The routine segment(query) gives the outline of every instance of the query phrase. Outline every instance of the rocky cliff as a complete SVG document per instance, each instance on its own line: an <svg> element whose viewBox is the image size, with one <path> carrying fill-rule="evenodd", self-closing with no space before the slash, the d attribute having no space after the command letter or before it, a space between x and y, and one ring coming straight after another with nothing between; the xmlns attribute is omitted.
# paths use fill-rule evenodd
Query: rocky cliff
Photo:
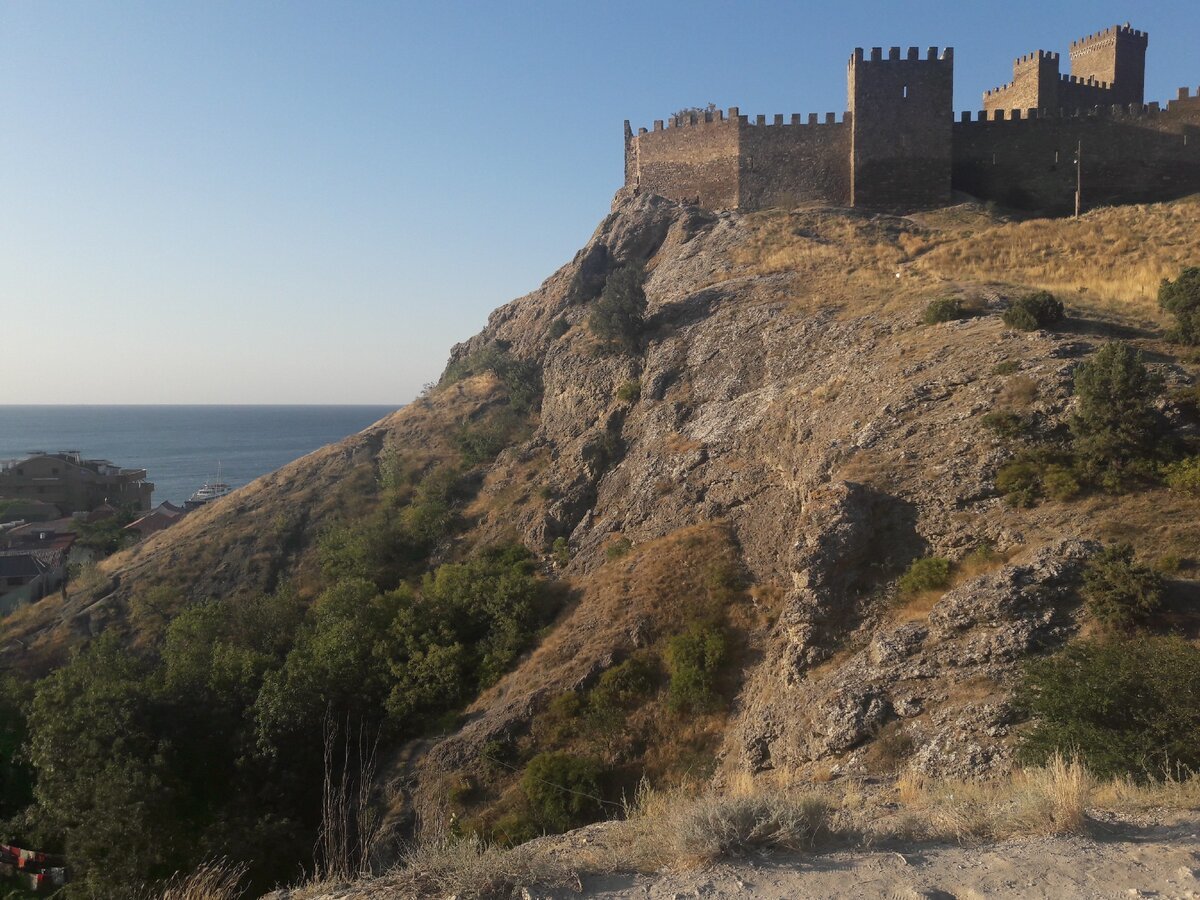
<svg viewBox="0 0 1200 900"><path fill-rule="evenodd" d="M931 773L973 775L1008 765L1015 719L1008 696L1022 659L1057 648L1081 630L1076 572L1100 541L1121 538L1185 557L1200 552L1192 525L1200 502L1161 490L1012 508L998 495L993 479L1012 447L981 423L988 412L1011 411L1051 429L1068 414L1073 369L1096 345L1117 332L1150 351L1157 368L1176 386L1191 383L1194 368L1169 355L1144 307L1112 308L1085 261L1062 329L1024 333L1005 328L999 315L1011 298L1038 279L967 266L958 250L982 239L1014 251L1029 232L969 206L907 219L826 209L711 214L651 196L620 196L585 248L537 290L495 311L483 332L453 349L452 366L494 347L538 367L543 393L534 427L477 469L477 491L460 511L468 525L434 554L444 560L502 540L519 540L542 558L544 573L568 586L572 599L532 652L473 703L452 730L404 747L386 773L397 815L415 812L426 826L449 820L456 802L474 814L505 802L520 764L489 771L486 748L505 744L520 754L557 745L545 726L553 700L594 686L601 674L687 625L690 607L722 605L737 645L723 708L688 721L658 717L613 754L616 764L675 777L690 765L663 747L678 739L716 762L712 777L774 769L813 779L907 764ZM319 586L314 540L330 522L361 515L374 504L381 459L396 446L424 462L452 454L454 429L485 414L505 388L485 372L444 384L373 427L266 477L107 563L64 602L50 601L9 621L4 653L8 664L36 669L59 659L67 647L106 628L125 629L134 641L151 599L165 608L290 583L303 593ZM608 274L628 264L644 267L647 304L639 351L602 351L586 321ZM1196 207L1186 203L1119 213L1133 242L1128 267L1161 275L1197 245L1153 247L1160 224ZM913 559L932 554L955 563L949 589L901 596L895 581ZM926 302L954 296L979 314L959 321L921 325ZM1080 242L1114 228L1111 211L1070 224ZM731 573L729 590L713 588L714 560Z"/></svg>

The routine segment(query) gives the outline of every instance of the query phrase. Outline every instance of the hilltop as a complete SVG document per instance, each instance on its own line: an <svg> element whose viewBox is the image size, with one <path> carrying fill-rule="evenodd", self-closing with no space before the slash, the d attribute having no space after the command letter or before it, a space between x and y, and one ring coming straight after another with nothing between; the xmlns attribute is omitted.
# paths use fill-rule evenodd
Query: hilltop
<svg viewBox="0 0 1200 900"><path fill-rule="evenodd" d="M1184 433L1195 427L1196 358L1170 342L1155 297L1159 281L1200 260L1199 200L1095 210L1078 220L1013 220L974 203L903 217L824 207L720 213L623 191L586 247L535 291L494 311L484 331L455 347L442 382L409 405L347 440L307 456L101 564L64 601L54 597L5 621L4 664L32 676L51 671L102 633L153 659L182 611L285 593L304 609L350 574L386 597L443 597L441 582L419 577L450 563L445 579L491 569L498 548L525 547L532 555L522 575L545 586L520 616L487 619L486 642L511 625L511 639L481 662L462 662L461 705L382 692L398 725L380 747L375 794L394 833L478 833L512 842L535 835L521 783L535 757L587 759L598 802L615 804L645 776L659 789L751 781L816 784L910 773L927 778L976 778L1010 771L1023 718L1011 701L1024 664L1095 632L1077 594L1081 568L1103 545L1128 541L1142 560L1174 559L1163 622L1193 640L1199 627L1200 498L1153 483L1119 493L1083 489L1025 507L1005 501L996 473L1019 452L1019 442L986 424L1002 412L1050 433L1069 419L1075 370L1101 345L1118 337L1138 348L1166 384L1158 411ZM629 344L604 348L593 315L607 284L630 270L644 273L645 320ZM1014 331L1000 317L1016 298L1041 287L1057 292L1068 314L1054 330ZM946 560L947 579L920 591L902 591L897 580L921 558ZM951 297L973 315L939 324L921 323L928 302ZM694 694L680 692L683 659L696 666ZM400 658L406 667L433 664L425 646Z"/></svg>

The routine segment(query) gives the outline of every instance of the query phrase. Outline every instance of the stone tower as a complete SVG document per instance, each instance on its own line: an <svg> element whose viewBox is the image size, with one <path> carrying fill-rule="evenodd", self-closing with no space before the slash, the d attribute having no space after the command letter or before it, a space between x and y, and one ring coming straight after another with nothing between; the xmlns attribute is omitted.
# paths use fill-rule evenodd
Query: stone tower
<svg viewBox="0 0 1200 900"><path fill-rule="evenodd" d="M1121 26L1115 26L1072 43L1070 47L1071 75L1080 81L1090 79L1110 85L1111 103L1125 105L1144 103L1145 61L1148 43L1148 33L1135 30L1128 24Z"/></svg>
<svg viewBox="0 0 1200 900"><path fill-rule="evenodd" d="M881 48L873 48L867 58L861 48L855 50L849 61L849 115L851 122L850 196L852 206L885 209L908 209L943 206L950 202L953 147L953 50L947 47L939 56L937 48L929 48L923 59L918 48L910 48L902 59L900 48L892 47L885 60Z"/></svg>

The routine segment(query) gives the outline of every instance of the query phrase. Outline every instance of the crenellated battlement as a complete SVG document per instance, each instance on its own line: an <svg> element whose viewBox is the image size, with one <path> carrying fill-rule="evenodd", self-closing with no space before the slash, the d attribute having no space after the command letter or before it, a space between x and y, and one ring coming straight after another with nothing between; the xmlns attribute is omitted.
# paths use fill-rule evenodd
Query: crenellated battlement
<svg viewBox="0 0 1200 900"><path fill-rule="evenodd" d="M713 208L756 209L818 201L884 210L910 210L948 204L952 189L1018 208L1048 212L1074 209L1075 152L1083 147L1083 179L1090 203L1146 202L1200 192L1200 88L1183 87L1168 104L1144 102L1144 70L1148 35L1127 25L1111 27L1070 43L1071 72L1061 72L1062 53L1041 48L1013 58L1013 81L983 93L984 110L953 113L954 52L952 47L854 48L848 62L849 110L842 112L743 115L740 108L699 110L655 121L651 129L625 126L626 186Z"/></svg>
<svg viewBox="0 0 1200 900"><path fill-rule="evenodd" d="M1109 46L1119 39L1126 39L1135 43L1139 43L1144 47L1148 45L1148 33L1131 28L1130 23L1124 25L1114 26L1071 42L1070 47L1070 53L1083 52L1098 46Z"/></svg>
<svg viewBox="0 0 1200 900"><path fill-rule="evenodd" d="M883 62L953 62L953 48L947 47L940 51L938 47L927 47L923 60L920 48L910 46L902 59L901 48L897 46L889 48L886 60L883 54L883 47L873 47L868 55L862 47L854 49L850 59L850 64L878 63Z"/></svg>
<svg viewBox="0 0 1200 900"><path fill-rule="evenodd" d="M1160 103L1153 102L1148 104L1097 106L1084 108L1064 109L999 109L961 112L955 125L987 125L1046 120L1092 118L1111 118L1132 119L1157 116L1164 112Z"/></svg>

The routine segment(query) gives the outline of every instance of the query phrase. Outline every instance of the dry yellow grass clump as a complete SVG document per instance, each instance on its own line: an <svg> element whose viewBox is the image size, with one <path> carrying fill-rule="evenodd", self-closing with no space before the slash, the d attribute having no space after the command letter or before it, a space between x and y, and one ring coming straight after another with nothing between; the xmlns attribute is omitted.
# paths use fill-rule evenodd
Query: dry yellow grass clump
<svg viewBox="0 0 1200 900"><path fill-rule="evenodd" d="M1104 208L1091 211L1079 219L1039 219L995 225L965 233L944 233L931 241L932 248L918 259L914 268L950 279L1021 284L1062 294L1068 303L1133 314L1157 321L1162 317L1157 305L1157 288L1164 277L1175 277L1182 268L1200 263L1200 229L1196 228L1200 196L1169 203Z"/></svg>

